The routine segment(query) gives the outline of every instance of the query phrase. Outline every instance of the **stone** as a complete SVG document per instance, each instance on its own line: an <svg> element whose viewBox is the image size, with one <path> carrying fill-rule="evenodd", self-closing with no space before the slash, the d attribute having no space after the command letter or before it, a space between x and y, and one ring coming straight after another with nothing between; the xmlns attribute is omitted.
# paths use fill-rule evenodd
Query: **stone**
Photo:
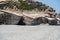
<svg viewBox="0 0 60 40"><path fill-rule="evenodd" d="M18 24L19 20L20 22L21 16L18 16L14 14L8 13L2 13L4 14L0 14L0 24L12 25Z"/></svg>
<svg viewBox="0 0 60 40"><path fill-rule="evenodd" d="M40 25L41 22L42 24L42 18L40 17L33 18L25 15L24 17L23 15L24 20L22 21L27 25Z"/></svg>
<svg viewBox="0 0 60 40"><path fill-rule="evenodd" d="M42 24L42 18L41 17L33 19L32 18L24 17L24 21L23 22L27 25L40 25L41 22Z"/></svg>

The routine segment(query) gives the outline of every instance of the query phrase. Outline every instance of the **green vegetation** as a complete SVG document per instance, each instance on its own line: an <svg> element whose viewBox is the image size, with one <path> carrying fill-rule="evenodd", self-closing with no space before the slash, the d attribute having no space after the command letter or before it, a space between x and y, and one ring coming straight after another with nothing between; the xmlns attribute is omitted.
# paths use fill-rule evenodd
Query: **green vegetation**
<svg viewBox="0 0 60 40"><path fill-rule="evenodd" d="M53 12L53 10L55 13L55 10L52 9L54 8L52 8L48 6L47 6L41 2L37 2L27 1L19 0L19 2L9 1L8 2L8 3L0 5L0 9L4 9L2 8L5 7L7 8L8 7L12 9L14 8L14 6L19 9L26 10L31 10L35 8L36 8L40 11L44 11L49 8L51 8L47 11Z"/></svg>
<svg viewBox="0 0 60 40"><path fill-rule="evenodd" d="M20 4L20 7L18 8L25 10L31 10L35 8L31 3L29 6L27 2L26 4L26 1L19 0Z"/></svg>

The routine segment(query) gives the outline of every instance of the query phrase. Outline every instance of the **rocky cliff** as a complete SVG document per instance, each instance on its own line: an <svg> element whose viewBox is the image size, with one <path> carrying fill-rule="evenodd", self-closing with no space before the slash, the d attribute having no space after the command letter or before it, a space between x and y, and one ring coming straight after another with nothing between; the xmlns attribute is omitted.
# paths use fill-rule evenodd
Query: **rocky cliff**
<svg viewBox="0 0 60 40"><path fill-rule="evenodd" d="M8 13L7 12L5 12L3 14L1 12L0 15L3 15L0 17L0 19L2 19L2 20L0 20L0 22L1 24L18 24L21 23L20 19L24 17L24 18L27 18L27 19L24 20L24 19L22 21L25 22L26 24L29 24L29 22L32 22L30 24L34 24L35 23L35 24L40 24L41 23L41 17L46 17L46 16L49 16L50 17L50 15L54 16L56 14L55 10L52 8L46 5L46 4L44 4L42 2L29 1L29 0L26 1L19 0L18 2L17 1L2 1L0 2L0 8L1 10L7 10L7 11L10 10L10 11L17 12L16 14L15 13L13 14L13 13L9 13L9 12ZM18 15L15 15L18 14L19 11L19 14L24 14L24 15L22 15L23 17L19 16ZM28 18L32 19L31 21ZM26 23L26 20L29 21ZM35 16L35 14L37 15ZM28 16L28 18L26 16ZM28 14L26 15L26 14ZM40 17L38 18L38 17ZM37 20L37 19L39 19ZM21 11L21 12L20 11ZM29 15L29 16L28 15ZM28 19L28 20L27 20ZM40 22L39 22L40 21Z"/></svg>

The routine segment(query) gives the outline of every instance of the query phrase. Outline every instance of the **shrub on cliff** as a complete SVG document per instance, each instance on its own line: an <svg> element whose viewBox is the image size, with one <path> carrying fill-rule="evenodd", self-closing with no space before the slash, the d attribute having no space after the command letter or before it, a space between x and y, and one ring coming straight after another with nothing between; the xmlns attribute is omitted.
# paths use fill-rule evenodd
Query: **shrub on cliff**
<svg viewBox="0 0 60 40"><path fill-rule="evenodd" d="M34 6L31 4L26 3L26 1L19 0L20 4L20 7L18 8L25 10L29 10L34 9Z"/></svg>

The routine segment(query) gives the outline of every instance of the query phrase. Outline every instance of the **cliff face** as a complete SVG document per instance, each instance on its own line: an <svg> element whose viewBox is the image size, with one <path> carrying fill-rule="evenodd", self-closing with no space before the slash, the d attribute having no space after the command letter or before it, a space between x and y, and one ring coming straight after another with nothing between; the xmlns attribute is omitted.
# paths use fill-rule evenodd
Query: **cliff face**
<svg viewBox="0 0 60 40"><path fill-rule="evenodd" d="M18 16L14 14L5 12L1 12L0 10L0 24L5 24L10 25L14 25L18 24L18 23L22 17L23 16Z"/></svg>
<svg viewBox="0 0 60 40"><path fill-rule="evenodd" d="M56 14L54 9L42 3L42 2L34 2L34 1L31 1L29 0L29 1L26 0L26 1L23 1L22 0L18 2L13 0L13 1L4 1L4 2L0 2L5 4L0 4L0 8L1 10L11 11L11 12L6 12L2 14L1 12L0 15L2 15L2 16L0 16L0 19L2 19L2 20L0 20L0 21L2 21L2 22L0 22L0 23L2 23L2 24L20 24L21 22L20 20L23 17L24 19L22 19L22 22L26 23L26 24L40 24L42 20L42 17L44 19L44 17L48 16L49 18L50 16L54 16ZM17 13L14 13L14 12L17 12ZM20 16L22 14L22 17ZM20 12L20 11L22 11ZM18 14L20 14L18 15ZM26 17L26 16L28 16ZM11 13L12 12L12 13ZM28 19L28 20L27 19ZM27 21L26 20L27 20Z"/></svg>

